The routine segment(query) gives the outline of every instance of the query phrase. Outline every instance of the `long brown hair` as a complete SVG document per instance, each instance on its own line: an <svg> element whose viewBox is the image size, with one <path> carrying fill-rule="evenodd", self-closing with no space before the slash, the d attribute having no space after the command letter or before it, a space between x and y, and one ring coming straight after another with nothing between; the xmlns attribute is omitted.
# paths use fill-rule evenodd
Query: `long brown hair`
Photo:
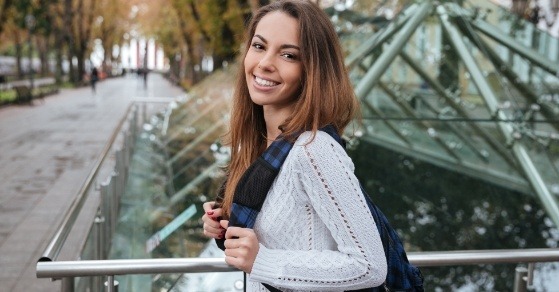
<svg viewBox="0 0 559 292"><path fill-rule="evenodd" d="M286 0L274 2L259 9L252 19L246 32L243 60L249 48L257 26L261 19L270 12L279 11L285 13L298 20L300 32L300 48L303 73L302 86L298 97L295 102L293 113L280 127L284 135L288 136L303 130L315 132L320 128L329 124L333 125L340 134L359 111L359 106L345 68L343 55L337 35L330 20L320 7L310 1L298 0ZM251 101L245 77L245 67L241 60L238 71L228 134L226 144L231 147L231 159L228 169L228 179L226 185L224 199L222 203L224 213L227 217L231 207L236 186L242 175L252 162L266 149L266 127L264 119L262 106L256 104Z"/></svg>

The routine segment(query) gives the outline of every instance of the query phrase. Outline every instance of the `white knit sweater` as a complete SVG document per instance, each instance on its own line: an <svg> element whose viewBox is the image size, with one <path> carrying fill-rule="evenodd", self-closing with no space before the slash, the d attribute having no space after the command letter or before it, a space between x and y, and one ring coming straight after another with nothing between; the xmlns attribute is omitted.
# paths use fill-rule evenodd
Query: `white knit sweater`
<svg viewBox="0 0 559 292"><path fill-rule="evenodd" d="M308 143L312 133L306 132L301 135L290 152L268 194L262 209L257 218L254 229L260 243L259 251L247 282L247 291L268 291L259 283L264 282L284 291L335 291L354 290L381 285L386 277L387 269L383 248L374 220L367 207L357 179L354 174L354 165L342 147L326 133L319 130L313 141Z"/></svg>

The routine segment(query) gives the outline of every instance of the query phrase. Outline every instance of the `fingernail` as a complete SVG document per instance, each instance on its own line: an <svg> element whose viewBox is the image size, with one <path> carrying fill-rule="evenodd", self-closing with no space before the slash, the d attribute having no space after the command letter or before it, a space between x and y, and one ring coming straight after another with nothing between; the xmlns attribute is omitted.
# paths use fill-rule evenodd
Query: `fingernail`
<svg viewBox="0 0 559 292"><path fill-rule="evenodd" d="M206 212L208 216L209 214L210 216L214 214L214 211L208 211Z"/></svg>

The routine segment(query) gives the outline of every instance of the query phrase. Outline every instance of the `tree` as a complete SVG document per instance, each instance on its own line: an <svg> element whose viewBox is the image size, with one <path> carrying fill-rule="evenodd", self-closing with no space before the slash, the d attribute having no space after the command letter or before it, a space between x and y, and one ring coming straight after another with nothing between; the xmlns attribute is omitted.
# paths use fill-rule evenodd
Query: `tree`
<svg viewBox="0 0 559 292"><path fill-rule="evenodd" d="M103 71L108 72L112 68L112 64L118 60L118 55L113 56L113 47L122 47L124 40L124 36L130 28L130 20L128 15L131 10L131 2L127 1L122 1L118 2L110 0L102 0L97 4L99 5L94 28L93 37L101 40L101 44L104 52L102 65ZM120 50L118 50L118 54L120 54Z"/></svg>
<svg viewBox="0 0 559 292"><path fill-rule="evenodd" d="M8 10L12 5L12 1L14 0L0 0L0 36L2 33L4 28L7 21L8 11Z"/></svg>

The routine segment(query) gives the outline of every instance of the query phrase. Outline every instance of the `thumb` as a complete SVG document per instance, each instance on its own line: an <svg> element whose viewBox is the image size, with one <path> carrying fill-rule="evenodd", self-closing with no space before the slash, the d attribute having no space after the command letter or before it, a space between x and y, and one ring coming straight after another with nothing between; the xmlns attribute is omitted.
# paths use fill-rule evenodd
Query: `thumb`
<svg viewBox="0 0 559 292"><path fill-rule="evenodd" d="M219 208L211 210L213 211L213 216L214 218L218 218L222 216L222 208Z"/></svg>
<svg viewBox="0 0 559 292"><path fill-rule="evenodd" d="M221 219L220 224L224 229L227 229L228 227L229 221L227 220L222 220Z"/></svg>
<svg viewBox="0 0 559 292"><path fill-rule="evenodd" d="M205 212L210 211L212 210L215 204L215 201L210 201L212 202L206 202L203 204L203 208Z"/></svg>

